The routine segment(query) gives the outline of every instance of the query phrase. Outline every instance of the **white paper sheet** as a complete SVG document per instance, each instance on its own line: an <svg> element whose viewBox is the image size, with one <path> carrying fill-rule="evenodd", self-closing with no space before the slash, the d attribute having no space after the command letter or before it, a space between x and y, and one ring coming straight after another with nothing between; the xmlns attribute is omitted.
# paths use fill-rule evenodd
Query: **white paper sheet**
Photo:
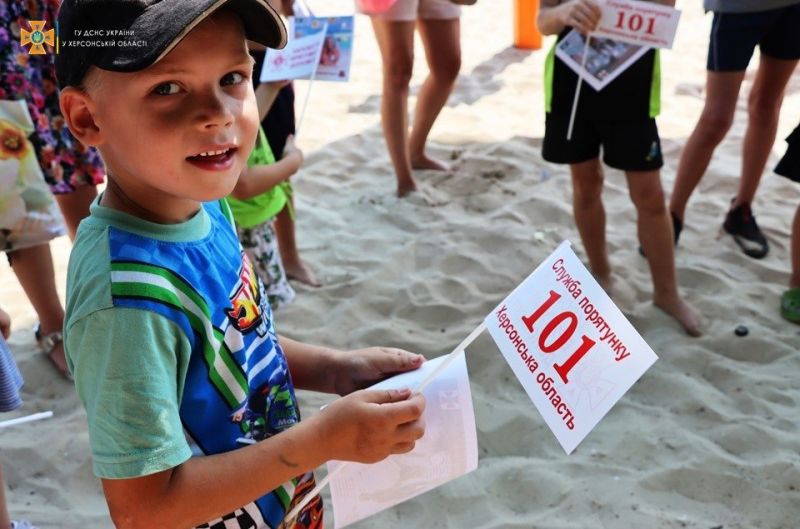
<svg viewBox="0 0 800 529"><path fill-rule="evenodd" d="M341 528L405 501L474 470L478 460L476 428L464 352L440 373L422 392L426 399L425 419L426 429L424 437L418 441L414 450L407 454L395 455L373 465L331 461L327 466L329 473L344 465L331 479L330 488L336 529ZM414 388L445 358L444 356L427 362L418 370L400 375L377 384L373 388Z"/></svg>

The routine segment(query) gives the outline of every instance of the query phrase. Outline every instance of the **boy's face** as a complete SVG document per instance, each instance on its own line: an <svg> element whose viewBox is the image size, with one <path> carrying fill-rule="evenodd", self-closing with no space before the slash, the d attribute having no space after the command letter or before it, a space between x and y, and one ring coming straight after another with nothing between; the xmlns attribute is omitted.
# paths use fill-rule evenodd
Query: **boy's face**
<svg viewBox="0 0 800 529"><path fill-rule="evenodd" d="M87 79L88 104L97 129L97 140L92 142L99 148L110 174L126 198L165 221L181 221L197 211L198 203L225 197L231 192L255 143L258 124L258 115L251 82L252 60L248 52L241 22L233 13L223 11L213 15L198 25L161 61L141 72L125 73L94 70Z"/></svg>

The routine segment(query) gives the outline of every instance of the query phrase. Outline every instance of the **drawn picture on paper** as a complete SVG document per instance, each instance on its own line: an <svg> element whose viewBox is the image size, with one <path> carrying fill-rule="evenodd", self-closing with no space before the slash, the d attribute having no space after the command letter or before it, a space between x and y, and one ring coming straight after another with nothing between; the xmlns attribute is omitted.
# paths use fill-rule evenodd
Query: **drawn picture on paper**
<svg viewBox="0 0 800 529"><path fill-rule="evenodd" d="M573 29L558 45L556 49L556 56L567 64L572 70L581 75L588 84L597 91L601 90L615 79L651 48L639 46L605 38L592 37L589 44L585 66L582 70L583 55L586 48L586 38Z"/></svg>

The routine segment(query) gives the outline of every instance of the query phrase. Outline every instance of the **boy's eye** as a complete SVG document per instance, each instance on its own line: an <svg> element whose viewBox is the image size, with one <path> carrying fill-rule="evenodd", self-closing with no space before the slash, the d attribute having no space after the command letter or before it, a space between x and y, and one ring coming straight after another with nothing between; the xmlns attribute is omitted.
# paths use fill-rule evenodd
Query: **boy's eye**
<svg viewBox="0 0 800 529"><path fill-rule="evenodd" d="M245 76L238 72L230 72L221 79L220 84L224 86L229 85L234 85L239 84L245 81Z"/></svg>
<svg viewBox="0 0 800 529"><path fill-rule="evenodd" d="M173 82L166 82L157 86L153 91L156 95L172 95L176 94L180 91L180 87L177 83Z"/></svg>

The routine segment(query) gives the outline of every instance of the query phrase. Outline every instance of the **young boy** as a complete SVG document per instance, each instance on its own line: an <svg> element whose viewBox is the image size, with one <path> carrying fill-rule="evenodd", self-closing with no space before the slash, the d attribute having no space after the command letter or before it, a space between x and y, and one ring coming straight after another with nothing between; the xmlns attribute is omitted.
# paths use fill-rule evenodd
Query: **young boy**
<svg viewBox="0 0 800 529"><path fill-rule="evenodd" d="M546 129L543 145L543 157L550 162L570 165L573 188L573 206L576 223L594 275L605 289L610 292L612 281L605 236L605 213L602 201L603 174L599 158L601 146L603 151L603 161L609 166L625 171L632 199L637 210L637 229L640 242L648 260L654 284L654 304L678 320L689 335L700 335L698 317L679 295L674 261L672 228L666 208L658 170L663 164L655 118L660 105L658 98L658 54L652 49L599 93L585 85L580 95L571 141L567 136L572 105L577 84L577 76L566 64L555 58L554 47L547 60ZM559 34L559 42L574 28L585 35L596 27L601 15L600 6L593 0L543 0L538 20L542 34Z"/></svg>
<svg viewBox="0 0 800 529"><path fill-rule="evenodd" d="M58 15L62 47L56 61L63 113L72 132L83 144L99 148L108 170L108 186L80 227L69 263L64 343L79 397L86 408L95 472L99 475L112 518L118 528L184 529L188 527L240 528L321 527L321 500L315 498L293 521L284 516L314 486L310 470L330 459L372 462L411 450L425 428L420 419L425 399L408 391L355 391L389 375L419 367L423 357L400 350L373 348L345 353L277 337L263 287L241 249L223 199L232 190L255 143L258 124L246 38L274 48L285 44L285 28L266 0L65 0ZM294 387L346 394L306 421L300 422ZM252 445L238 441L247 434L244 410L261 415L262 424Z"/></svg>

